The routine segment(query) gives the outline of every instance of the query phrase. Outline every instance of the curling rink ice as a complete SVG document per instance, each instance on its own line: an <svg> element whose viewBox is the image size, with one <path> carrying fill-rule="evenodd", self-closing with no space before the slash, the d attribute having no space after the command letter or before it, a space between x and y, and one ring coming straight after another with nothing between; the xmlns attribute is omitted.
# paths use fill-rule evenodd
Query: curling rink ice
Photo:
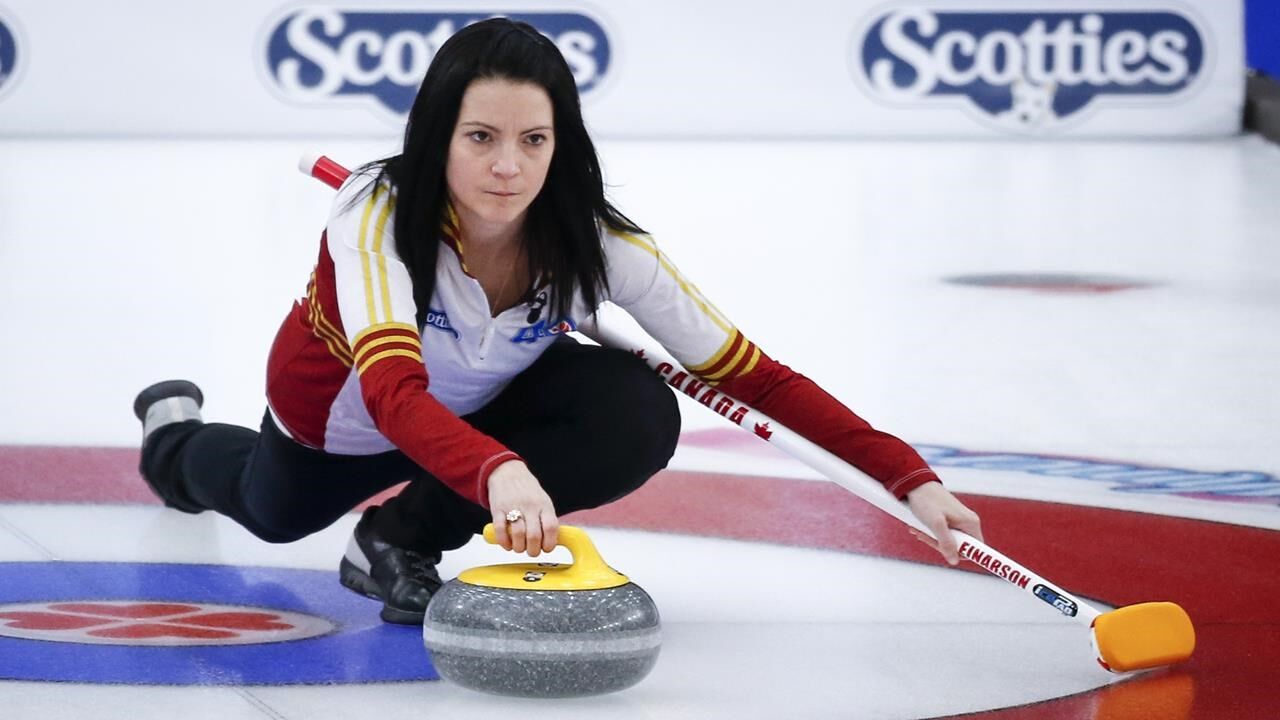
<svg viewBox="0 0 1280 720"><path fill-rule="evenodd" d="M161 509L136 474L135 392L155 379L188 377L205 390L205 419L256 426L263 410L263 368L274 330L307 283L332 192L295 171L298 155L320 151L349 166L394 151L394 143L312 138L294 141L0 141L0 325L7 335L0 386L0 713L5 719L460 717L538 715L585 719L904 718L1265 718L1280 704L1271 676L1280 659L1280 444L1280 147L1247 136L1210 143L599 142L612 198L743 332L774 357L810 377L875 425L916 445L954 491L982 515L989 543L1103 609L1158 599L1180 603L1196 623L1199 646L1188 664L1136 675L1112 676L1094 663L1087 630L982 571L947 569L891 519L689 401L681 446L669 469L623 502L565 520L587 528L604 557L651 593L663 617L663 648L651 676L619 694L572 700L523 700L482 695L436 679L415 630L381 624L376 605L339 587L336 569L356 515L294 545L266 545L223 518ZM143 616L146 602L286 611L317 618L329 630L281 643L255 643L250 620L210 646L174 645ZM131 642L95 643L76 635L75 618L106 614L134 631ZM477 541L444 559L442 575L517 557ZM13 610L44 604L59 622Z"/></svg>

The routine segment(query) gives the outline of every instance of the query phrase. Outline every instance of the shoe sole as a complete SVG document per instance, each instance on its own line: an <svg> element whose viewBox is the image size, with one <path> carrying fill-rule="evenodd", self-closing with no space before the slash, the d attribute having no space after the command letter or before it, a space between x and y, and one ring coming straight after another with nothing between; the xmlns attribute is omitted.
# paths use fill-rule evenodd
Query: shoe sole
<svg viewBox="0 0 1280 720"><path fill-rule="evenodd" d="M345 556L340 563L340 582L344 587L369 598L383 602L383 607L380 613L381 620L389 623L407 625L422 625L425 613L407 611L394 608L387 605L376 584L369 575L348 560Z"/></svg>
<svg viewBox="0 0 1280 720"><path fill-rule="evenodd" d="M155 402L171 397L188 397L195 401L198 408L203 407L203 394L199 387L190 381L182 380L169 380L156 383L142 390L135 398L133 409L138 420L144 421L147 409Z"/></svg>

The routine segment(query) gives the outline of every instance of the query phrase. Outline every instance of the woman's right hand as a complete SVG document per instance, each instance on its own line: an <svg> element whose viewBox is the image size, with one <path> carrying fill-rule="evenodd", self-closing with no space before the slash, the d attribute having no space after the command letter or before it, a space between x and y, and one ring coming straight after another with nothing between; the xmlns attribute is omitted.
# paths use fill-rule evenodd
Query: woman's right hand
<svg viewBox="0 0 1280 720"><path fill-rule="evenodd" d="M551 500L523 461L511 460L500 464L491 474L488 480L489 505L498 543L505 549L537 557L542 551L551 552L558 544L558 518ZM519 510L522 518L508 524L507 513L512 510Z"/></svg>

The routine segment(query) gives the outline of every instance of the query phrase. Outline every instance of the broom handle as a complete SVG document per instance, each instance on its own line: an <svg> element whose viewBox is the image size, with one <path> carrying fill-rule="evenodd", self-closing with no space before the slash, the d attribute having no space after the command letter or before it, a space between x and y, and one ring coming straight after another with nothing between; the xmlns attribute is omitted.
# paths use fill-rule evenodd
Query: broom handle
<svg viewBox="0 0 1280 720"><path fill-rule="evenodd" d="M755 409L715 389L711 402L714 406L719 396L726 398L734 404L720 414L749 432L777 447L790 456L803 462L837 484L907 525L932 537L936 537L909 509L878 482L845 461ZM1100 612L1004 554L966 533L952 529L962 557L1015 586L1088 627ZM602 323L585 331L603 344L630 351L639 356L675 390L697 398L707 404L703 399L708 390L704 381L686 370L664 349L654 343L638 343L635 338L616 333Z"/></svg>
<svg viewBox="0 0 1280 720"><path fill-rule="evenodd" d="M833 454L773 420L761 412L719 391L708 388L704 381L686 370L657 343L637 343L634 339L597 324L588 334L604 344L633 352L640 357L678 392L698 397L702 402L723 409L719 414L813 468L824 476L907 525L933 538L933 533L916 518L906 505L888 492L881 484ZM1100 612L1022 565L970 535L953 529L962 557L1053 607L1061 613L1089 626ZM312 155L301 158L299 170L337 189L350 174L349 170L325 156ZM708 392L714 393L709 403L705 396Z"/></svg>

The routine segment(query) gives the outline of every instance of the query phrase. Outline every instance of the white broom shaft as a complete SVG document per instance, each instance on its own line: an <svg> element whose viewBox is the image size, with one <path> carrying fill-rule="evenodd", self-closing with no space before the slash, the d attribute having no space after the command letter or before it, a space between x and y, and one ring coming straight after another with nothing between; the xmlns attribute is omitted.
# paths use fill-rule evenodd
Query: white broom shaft
<svg viewBox="0 0 1280 720"><path fill-rule="evenodd" d="M883 485L848 463L757 410L717 390L716 395L732 400L735 411L723 413L726 418L781 449L794 458L803 462L834 482L902 522L932 537L934 533L920 522L905 504L888 492ZM1100 614L1097 610L983 542L965 533L952 529L953 534L967 559L1048 604L1053 603L1036 594L1037 586L1044 588L1076 608L1073 618L1087 626ZM701 380L686 370L662 348L611 332L609 328L599 325L592 332L593 337L610 346L634 351L643 350L641 357L676 390L701 400L708 391ZM770 436L764 438L756 428L766 426ZM713 396L708 404L715 406L717 399Z"/></svg>
<svg viewBox="0 0 1280 720"><path fill-rule="evenodd" d="M933 533L879 483L831 453L754 409L718 391L713 393L730 401L741 411L734 413L727 410L722 415L759 437L756 427L767 425L771 435L765 439L856 495L904 523L932 537ZM966 557L991 573L1016 585L1041 600L1035 593L1037 586L1046 587L1078 610L1071 616L1089 626L1099 612L993 548L963 532L952 530ZM643 359L679 391L702 399L710 388L700 387L693 394L688 391L703 382L686 370L662 348L651 343L637 344L633 339L612 332L601 325L592 334L609 345L634 351L643 350ZM310 156L302 160L298 169L337 189L350 172L325 156ZM675 383L669 382L682 373L686 378ZM670 369L662 373L664 363ZM972 550L964 548L966 542Z"/></svg>

